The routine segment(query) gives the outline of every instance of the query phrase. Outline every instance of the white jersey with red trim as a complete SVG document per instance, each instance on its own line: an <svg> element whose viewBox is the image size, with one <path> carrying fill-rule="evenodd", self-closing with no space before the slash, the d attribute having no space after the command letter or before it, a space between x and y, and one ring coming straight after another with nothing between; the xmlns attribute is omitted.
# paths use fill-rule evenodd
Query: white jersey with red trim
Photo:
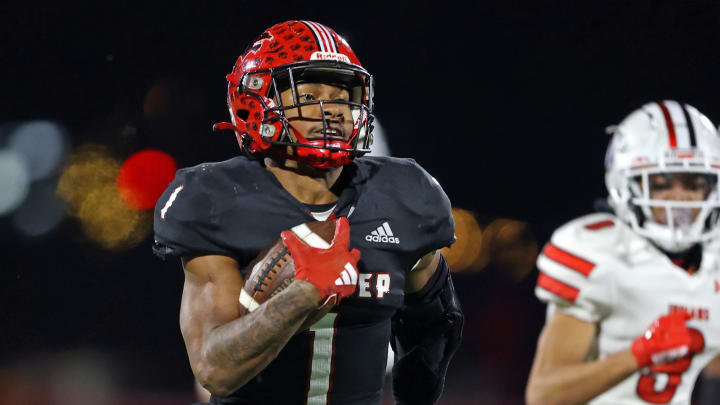
<svg viewBox="0 0 720 405"><path fill-rule="evenodd" d="M634 339L644 332L657 317L682 307L693 315L686 325L691 328L697 353L691 356L684 372L677 368L668 374L656 366L646 368L633 374L609 390L589 402L594 405L680 404L689 404L694 384L700 372L720 351L720 267L718 246L705 246L699 270L692 274L677 266L663 253L614 216L607 214L591 214L572 221L557 230L538 258L537 263L540 273L535 293L540 299L549 304L548 313L557 310L582 320L598 323L598 356L602 358L630 347Z"/></svg>

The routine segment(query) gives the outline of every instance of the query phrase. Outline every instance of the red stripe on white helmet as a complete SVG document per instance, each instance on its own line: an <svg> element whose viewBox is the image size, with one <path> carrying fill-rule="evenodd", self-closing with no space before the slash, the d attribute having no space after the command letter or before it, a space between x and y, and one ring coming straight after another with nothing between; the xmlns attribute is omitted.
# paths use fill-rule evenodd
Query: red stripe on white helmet
<svg viewBox="0 0 720 405"><path fill-rule="evenodd" d="M677 139L675 130L675 126L673 122L672 118L668 109L664 102L659 102L657 103L661 110L663 114L668 132L669 139L669 143L671 148L677 148Z"/></svg>

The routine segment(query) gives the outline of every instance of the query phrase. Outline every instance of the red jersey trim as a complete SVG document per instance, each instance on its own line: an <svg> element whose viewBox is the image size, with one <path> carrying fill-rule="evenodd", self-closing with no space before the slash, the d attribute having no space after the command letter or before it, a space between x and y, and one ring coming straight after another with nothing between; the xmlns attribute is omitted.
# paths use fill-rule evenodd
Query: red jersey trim
<svg viewBox="0 0 720 405"><path fill-rule="evenodd" d="M608 227L613 227L614 225L614 221L612 220L605 220L603 221L602 221L585 225L585 228L589 230L597 230Z"/></svg>
<svg viewBox="0 0 720 405"><path fill-rule="evenodd" d="M595 264L582 258L557 247L550 242L548 242L543 250L543 254L550 259L558 263L582 274L587 277L594 270Z"/></svg>
<svg viewBox="0 0 720 405"><path fill-rule="evenodd" d="M551 277L540 271L539 277L537 282L537 286L546 290L568 301L574 302L579 294L579 289Z"/></svg>

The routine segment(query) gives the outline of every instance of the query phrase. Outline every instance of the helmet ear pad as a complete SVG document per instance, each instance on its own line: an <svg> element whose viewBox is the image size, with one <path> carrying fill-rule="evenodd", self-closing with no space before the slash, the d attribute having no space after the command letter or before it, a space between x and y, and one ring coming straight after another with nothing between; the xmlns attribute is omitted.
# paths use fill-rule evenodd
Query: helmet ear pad
<svg viewBox="0 0 720 405"><path fill-rule="evenodd" d="M267 124L263 124L264 116L277 113L266 113L266 106L272 105L272 101L252 91L245 90L241 92L233 92L229 97L228 103L233 123L241 130L236 131L236 137L241 147L249 147L248 152L254 153L263 151L273 145L266 140L265 136L272 131ZM274 135L269 137L269 140L276 140L281 131L274 131ZM262 136L252 136L249 132L258 133ZM240 82L237 89L244 88Z"/></svg>

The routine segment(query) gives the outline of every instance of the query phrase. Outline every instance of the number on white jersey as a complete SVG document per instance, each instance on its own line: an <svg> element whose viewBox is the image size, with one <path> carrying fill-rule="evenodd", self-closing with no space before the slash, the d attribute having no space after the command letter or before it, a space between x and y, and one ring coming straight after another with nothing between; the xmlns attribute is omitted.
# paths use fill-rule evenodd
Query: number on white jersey
<svg viewBox="0 0 720 405"><path fill-rule="evenodd" d="M637 385L637 393L640 398L647 402L657 404L665 404L670 402L674 396L677 388L682 383L682 375L690 368L694 355L704 349L705 345L705 340L702 334L699 330L692 328L688 328L691 338L690 353L684 357L671 363L649 367L647 371L642 373Z"/></svg>

